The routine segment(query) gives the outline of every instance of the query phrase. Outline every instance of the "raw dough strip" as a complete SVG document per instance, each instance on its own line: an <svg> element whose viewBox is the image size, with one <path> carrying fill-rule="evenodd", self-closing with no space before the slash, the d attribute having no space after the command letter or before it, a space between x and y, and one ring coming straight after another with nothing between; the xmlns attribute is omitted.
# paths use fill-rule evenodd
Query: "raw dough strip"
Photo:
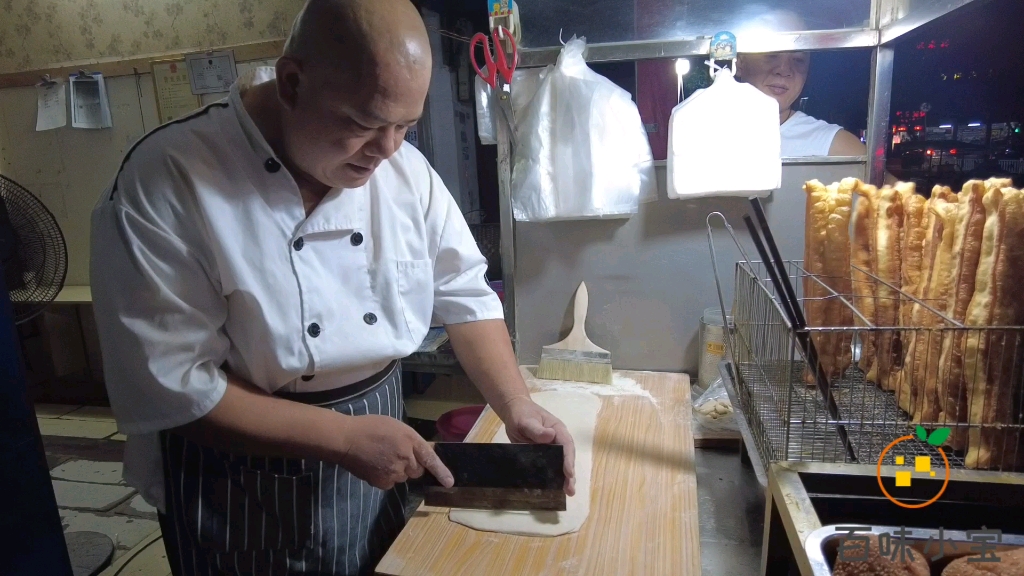
<svg viewBox="0 0 1024 576"><path fill-rule="evenodd" d="M958 211L953 250L955 263L952 286L946 305L947 316L956 322L963 323L974 292L984 226L986 218L983 202L985 184L980 181L973 180L966 183L958 196ZM963 357L965 332L960 330L946 330L943 334L942 349L939 360L938 398L941 410L938 421L945 424L952 424L953 432L948 439L947 445L957 450L963 450L967 444L966 428L955 425L967 421L966 383L963 377Z"/></svg>
<svg viewBox="0 0 1024 576"><path fill-rule="evenodd" d="M968 403L970 428L966 464L970 468L997 468L1010 471L1024 465L1018 430L996 428L992 425L1018 424L1024 347L1018 331L969 331L965 343L964 372L968 385ZM1024 269L1024 193L1015 189L992 187L986 191L983 201L986 217L974 296L969 306L965 323L971 326L1018 326L1024 323L1024 298L1020 297L1021 274Z"/></svg>
<svg viewBox="0 0 1024 576"><path fill-rule="evenodd" d="M589 514L594 437L601 400L598 396L586 392L572 391L546 391L531 394L532 400L562 420L573 438L576 451L575 469L576 477L576 495L567 498L567 508L565 512L545 511L501 511L452 509L449 514L450 520L476 530L505 533L526 536L556 536L579 531ZM504 425L501 425L491 442L496 443L509 443Z"/></svg>

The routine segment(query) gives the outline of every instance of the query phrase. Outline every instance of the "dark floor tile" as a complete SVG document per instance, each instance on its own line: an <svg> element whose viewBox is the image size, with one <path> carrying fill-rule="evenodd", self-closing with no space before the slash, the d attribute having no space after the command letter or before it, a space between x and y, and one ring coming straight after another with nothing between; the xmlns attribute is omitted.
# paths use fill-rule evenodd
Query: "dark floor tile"
<svg viewBox="0 0 1024 576"><path fill-rule="evenodd" d="M46 455L48 470L52 470L72 458L71 456L64 455L50 454Z"/></svg>

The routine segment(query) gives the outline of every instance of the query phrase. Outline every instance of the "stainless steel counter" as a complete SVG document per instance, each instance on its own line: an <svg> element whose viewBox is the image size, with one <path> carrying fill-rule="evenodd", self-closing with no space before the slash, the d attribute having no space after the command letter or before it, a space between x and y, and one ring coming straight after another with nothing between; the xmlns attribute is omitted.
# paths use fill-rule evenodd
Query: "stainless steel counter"
<svg viewBox="0 0 1024 576"><path fill-rule="evenodd" d="M765 511L768 522L762 541L764 553L760 569L743 574L825 576L829 575L822 548L812 551L807 546L822 545L810 537L826 526L904 527L918 529L944 529L950 533L987 528L1008 535L1024 533L1024 503L1020 498L1024 478L1019 474L969 470L951 470L947 481L937 478L916 478L911 493L901 498L905 503L921 504L942 489L942 498L921 510L897 507L880 494L876 466L867 464L850 464L807 462L775 462L769 468L769 482ZM894 467L888 466L882 468L886 483L894 483Z"/></svg>

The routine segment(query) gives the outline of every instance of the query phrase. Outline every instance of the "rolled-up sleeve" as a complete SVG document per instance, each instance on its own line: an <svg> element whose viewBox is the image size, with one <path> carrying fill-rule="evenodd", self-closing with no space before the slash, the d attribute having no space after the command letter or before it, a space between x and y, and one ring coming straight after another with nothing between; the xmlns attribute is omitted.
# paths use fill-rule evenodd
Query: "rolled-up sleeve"
<svg viewBox="0 0 1024 576"><path fill-rule="evenodd" d="M153 175L142 175L127 169L119 176L117 192L102 199L93 210L90 271L93 302L102 353L106 384L112 409L123 434L144 434L177 427L202 417L217 404L225 392L227 381L221 367L228 355L229 343L223 329L228 309L209 265L197 246L201 233L191 229L188 210L175 189L176 182Z"/></svg>
<svg viewBox="0 0 1024 576"><path fill-rule="evenodd" d="M482 254L457 204L435 171L429 169L431 186L430 205L426 214L428 230L436 231L436 248L434 256L434 323L453 324L492 319L502 319L504 315L501 302L486 280L487 261Z"/></svg>

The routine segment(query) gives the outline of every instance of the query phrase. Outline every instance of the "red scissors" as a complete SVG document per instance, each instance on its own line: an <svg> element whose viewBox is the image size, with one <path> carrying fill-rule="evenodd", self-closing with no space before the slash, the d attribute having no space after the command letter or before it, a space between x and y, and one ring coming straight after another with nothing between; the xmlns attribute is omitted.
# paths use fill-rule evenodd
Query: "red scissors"
<svg viewBox="0 0 1024 576"><path fill-rule="evenodd" d="M494 53L492 54L487 36L482 33L477 33L471 38L470 47L472 65L476 73L493 89L497 88L497 78L499 73L504 80L504 84L510 84L515 70L518 64L518 49L511 32L503 26L498 26L492 30L492 36L494 48ZM482 69L477 60L475 48L478 43L482 46L484 55L484 63L486 67L486 74ZM511 47L511 61L502 46L501 41L507 37Z"/></svg>

